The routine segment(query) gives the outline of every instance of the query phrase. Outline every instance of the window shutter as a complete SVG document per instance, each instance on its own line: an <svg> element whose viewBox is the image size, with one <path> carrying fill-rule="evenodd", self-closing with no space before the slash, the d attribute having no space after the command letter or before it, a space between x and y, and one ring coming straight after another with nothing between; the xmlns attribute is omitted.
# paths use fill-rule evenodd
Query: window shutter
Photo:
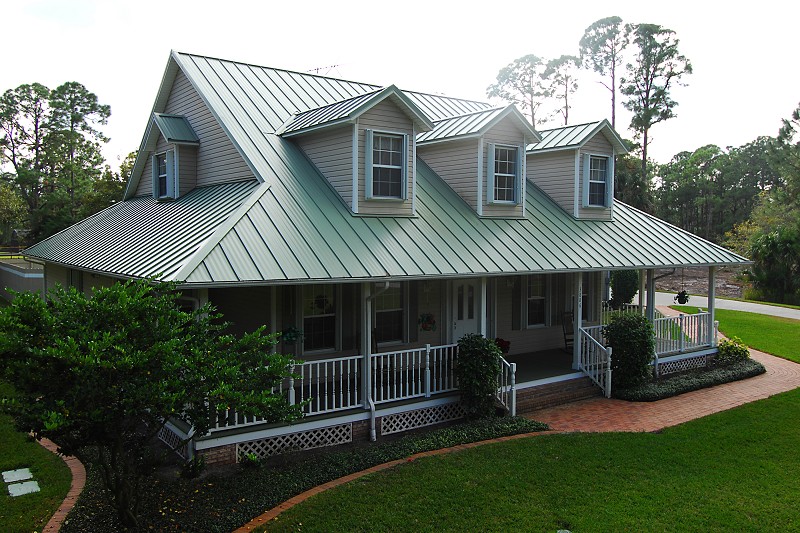
<svg viewBox="0 0 800 533"><path fill-rule="evenodd" d="M408 148L409 142L409 134L403 134L402 137L403 146L402 159L402 167L401 198L405 200L408 198L408 156L409 152Z"/></svg>
<svg viewBox="0 0 800 533"><path fill-rule="evenodd" d="M157 156L154 152L151 157L152 175L152 194L154 198L158 198L159 194L158 193L158 165Z"/></svg>
<svg viewBox="0 0 800 533"><path fill-rule="evenodd" d="M515 203L519 205L524 202L524 193L525 171L524 165L525 159L524 145L517 148L517 159L516 172L517 176L515 186L516 184L515 195Z"/></svg>
<svg viewBox="0 0 800 533"><path fill-rule="evenodd" d="M605 205L610 208L612 206L614 194L614 171L615 159L613 155L608 158L607 170L606 189L606 200Z"/></svg>
<svg viewBox="0 0 800 533"><path fill-rule="evenodd" d="M174 150L168 150L166 153L167 181L167 197L173 197L175 196L174 192L175 188L174 186L176 177L175 166L175 157Z"/></svg>
<svg viewBox="0 0 800 533"><path fill-rule="evenodd" d="M487 163L486 172L487 180L486 178L487 188L487 203L494 203L495 164L495 143L487 143Z"/></svg>
<svg viewBox="0 0 800 533"><path fill-rule="evenodd" d="M582 203L584 207L589 206L589 188L590 166L590 160L591 156L588 154L584 154L582 164L583 162L583 175L582 186L583 190L582 199L583 197Z"/></svg>
<svg viewBox="0 0 800 533"><path fill-rule="evenodd" d="M515 276L514 283L511 289L512 293L512 330L520 330L522 321L521 315L522 308L521 280L521 276Z"/></svg>
<svg viewBox="0 0 800 533"><path fill-rule="evenodd" d="M364 159L365 195L365 199L371 199L373 196L373 171L372 167L373 163L373 130L369 129L365 129Z"/></svg>

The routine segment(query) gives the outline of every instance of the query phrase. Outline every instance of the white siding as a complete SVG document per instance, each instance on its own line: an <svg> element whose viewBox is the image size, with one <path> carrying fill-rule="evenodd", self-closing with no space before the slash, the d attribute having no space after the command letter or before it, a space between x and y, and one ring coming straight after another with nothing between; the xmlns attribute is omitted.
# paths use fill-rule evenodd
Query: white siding
<svg viewBox="0 0 800 533"><path fill-rule="evenodd" d="M419 146L417 150L418 157L434 170L440 177L474 209L477 210L478 142L475 138L468 140L444 142L428 145Z"/></svg>
<svg viewBox="0 0 800 533"><path fill-rule="evenodd" d="M332 130L301 136L296 139L297 143L339 194L352 210L352 191L353 187L352 166L352 126L343 127Z"/></svg>
<svg viewBox="0 0 800 533"><path fill-rule="evenodd" d="M490 143L514 146L524 147L524 134L516 125L510 117L507 117L484 134L484 150L483 159L485 167L483 174L483 196L482 200L484 203L483 212L483 216L492 217L521 217L523 214L523 204L521 201L516 205L495 204L486 202L488 189L490 182L489 177L490 173L493 169L488 168L489 161L488 152L488 146Z"/></svg>
<svg viewBox="0 0 800 533"><path fill-rule="evenodd" d="M580 190L578 191L579 205L579 218L583 219L606 220L611 220L612 216L612 210L610 207L606 208L587 208L583 207L583 168L581 168ZM606 155L612 158L613 150L611 145L602 134L597 134L585 144L581 151L581 165L583 165L583 154L600 155ZM613 182L608 185L613 187Z"/></svg>
<svg viewBox="0 0 800 533"><path fill-rule="evenodd" d="M570 150L556 152L527 155L527 177L541 189L569 214L574 214L575 186L575 151Z"/></svg>
<svg viewBox="0 0 800 533"><path fill-rule="evenodd" d="M388 99L379 103L359 117L358 122L359 127L358 138L359 192L358 190L359 214L398 216L413 216L413 181L415 177L413 173L413 146L414 138L412 122L399 108ZM409 139L407 169L407 199L403 201L378 199L374 200L366 200L365 195L364 159L365 141L365 129L371 129L377 131L386 131L407 134Z"/></svg>

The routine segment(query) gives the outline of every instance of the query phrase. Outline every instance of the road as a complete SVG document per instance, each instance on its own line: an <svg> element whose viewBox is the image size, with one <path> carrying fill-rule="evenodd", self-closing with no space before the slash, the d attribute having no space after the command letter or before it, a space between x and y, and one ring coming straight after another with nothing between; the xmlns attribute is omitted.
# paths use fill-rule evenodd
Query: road
<svg viewBox="0 0 800 533"><path fill-rule="evenodd" d="M716 301L716 308L721 309L742 311L800 320L800 309L793 309L782 307L762 304L717 298ZM674 293L656 292L656 306L665 306L674 305ZM687 305L699 307L708 307L708 302L707 297L701 296L691 295ZM636 297L633 302L637 302Z"/></svg>

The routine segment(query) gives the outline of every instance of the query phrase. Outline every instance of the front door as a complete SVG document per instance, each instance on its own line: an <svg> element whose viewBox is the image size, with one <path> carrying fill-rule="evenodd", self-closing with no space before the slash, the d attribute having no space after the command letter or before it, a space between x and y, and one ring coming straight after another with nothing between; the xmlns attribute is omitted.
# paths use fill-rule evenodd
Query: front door
<svg viewBox="0 0 800 533"><path fill-rule="evenodd" d="M478 293L479 284L477 280L466 280L453 282L453 299L452 303L453 333L452 339L455 344L461 337L469 333L475 333L479 332Z"/></svg>

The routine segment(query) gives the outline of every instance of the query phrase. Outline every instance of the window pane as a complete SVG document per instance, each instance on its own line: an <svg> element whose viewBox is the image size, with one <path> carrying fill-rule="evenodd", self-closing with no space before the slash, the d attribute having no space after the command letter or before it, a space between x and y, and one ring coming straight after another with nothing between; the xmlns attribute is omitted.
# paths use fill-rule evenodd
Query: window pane
<svg viewBox="0 0 800 533"><path fill-rule="evenodd" d="M398 310L384 311L376 312L375 323L376 342L382 343L383 342L398 341L403 342L403 309Z"/></svg>
<svg viewBox="0 0 800 533"><path fill-rule="evenodd" d="M303 341L305 350L310 351L324 349L336 349L336 314L335 289L334 285L317 284L305 286L303 290L303 330L304 336Z"/></svg>
<svg viewBox="0 0 800 533"><path fill-rule="evenodd" d="M608 170L608 158L602 157L590 157L589 180L589 205L606 206L606 197Z"/></svg>
<svg viewBox="0 0 800 533"><path fill-rule="evenodd" d="M527 326L542 325L546 324L546 303L545 280L544 276L537 275L528 276L527 291Z"/></svg>
<svg viewBox="0 0 800 533"><path fill-rule="evenodd" d="M464 286L459 284L457 291L457 314L458 320L464 320Z"/></svg>
<svg viewBox="0 0 800 533"><path fill-rule="evenodd" d="M475 300L474 287L470 284L468 287L468 300L467 305L468 319L473 319L474 317Z"/></svg>
<svg viewBox="0 0 800 533"><path fill-rule="evenodd" d="M394 135L373 135L373 166L372 170L373 182L372 196L402 198L403 168L402 160L403 148L403 137Z"/></svg>
<svg viewBox="0 0 800 533"><path fill-rule="evenodd" d="M497 201L507 201L512 202L516 200L515 195L517 172L516 149L508 147L495 147L494 189L494 199Z"/></svg>

